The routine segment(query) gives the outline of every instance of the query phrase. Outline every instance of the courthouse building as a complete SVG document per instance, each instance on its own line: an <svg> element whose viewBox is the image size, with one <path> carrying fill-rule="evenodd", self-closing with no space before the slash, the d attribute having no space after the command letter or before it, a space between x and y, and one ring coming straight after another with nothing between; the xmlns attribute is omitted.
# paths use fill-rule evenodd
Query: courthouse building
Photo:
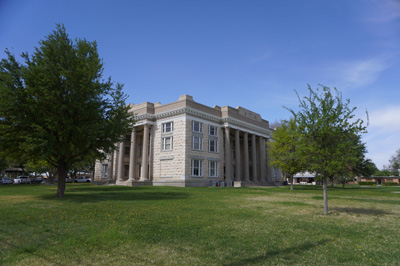
<svg viewBox="0 0 400 266"><path fill-rule="evenodd" d="M218 184L229 186L275 185L281 182L279 172L272 169L266 152L266 144L271 137L272 131L269 127L269 122L262 119L260 115L256 113L241 107L233 108L228 106L222 107L216 106L212 108L196 102L188 95L182 95L176 102L165 104L147 102L135 105L131 104L131 110L135 116L136 122L130 133L123 142L117 144L117 150L108 155L107 160L96 162L95 175L95 180L113 180L116 184L133 186L138 185L171 186L214 186Z"/></svg>

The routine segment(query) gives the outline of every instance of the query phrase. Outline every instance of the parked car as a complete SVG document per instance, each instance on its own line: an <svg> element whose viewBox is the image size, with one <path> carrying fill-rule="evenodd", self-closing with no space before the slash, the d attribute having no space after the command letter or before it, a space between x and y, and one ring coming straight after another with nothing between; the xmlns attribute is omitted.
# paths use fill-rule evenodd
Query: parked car
<svg viewBox="0 0 400 266"><path fill-rule="evenodd" d="M42 177L36 177L32 179L32 184L38 184L43 182L44 180L44 178Z"/></svg>
<svg viewBox="0 0 400 266"><path fill-rule="evenodd" d="M83 176L81 177L79 177L74 180L74 183L90 183L91 181L91 179Z"/></svg>
<svg viewBox="0 0 400 266"><path fill-rule="evenodd" d="M21 180L19 177L17 177L13 179L13 184L21 184L22 181Z"/></svg>
<svg viewBox="0 0 400 266"><path fill-rule="evenodd" d="M67 183L73 183L74 181L74 179L70 177L67 177L65 181Z"/></svg>
<svg viewBox="0 0 400 266"><path fill-rule="evenodd" d="M0 182L1 185L6 184L13 184L13 181L9 178L2 178L1 177Z"/></svg>
<svg viewBox="0 0 400 266"><path fill-rule="evenodd" d="M18 176L17 179L18 177L21 181L21 184L31 184L31 178L30 180L29 176Z"/></svg>

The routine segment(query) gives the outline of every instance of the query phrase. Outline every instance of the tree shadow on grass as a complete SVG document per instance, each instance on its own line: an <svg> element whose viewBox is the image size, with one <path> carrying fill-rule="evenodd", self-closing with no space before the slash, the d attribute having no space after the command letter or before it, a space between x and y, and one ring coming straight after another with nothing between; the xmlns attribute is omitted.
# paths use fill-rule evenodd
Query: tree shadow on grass
<svg viewBox="0 0 400 266"><path fill-rule="evenodd" d="M331 210L334 211L352 214L372 215L386 215L391 213L389 212L377 209L369 208L362 208L344 207L331 207Z"/></svg>
<svg viewBox="0 0 400 266"><path fill-rule="evenodd" d="M228 264L224 264L224 266L249 265L255 264L257 263L261 263L270 259L273 257L280 256L284 255L289 256L293 253L297 254L305 251L314 249L315 247L323 245L329 241L327 240L319 240L321 241L313 242L306 242L300 245L298 245L291 247L283 249L279 249L272 251L266 253L266 254L249 258L245 258Z"/></svg>
<svg viewBox="0 0 400 266"><path fill-rule="evenodd" d="M92 202L113 201L147 201L170 200L178 200L187 199L190 197L190 193L174 192L142 192L132 191L116 190L112 192L108 191L92 193L88 192L74 193L66 193L62 199L57 198L53 195L49 194L43 195L40 198L44 200L49 200L69 202L82 203Z"/></svg>
<svg viewBox="0 0 400 266"><path fill-rule="evenodd" d="M389 204L398 205L400 204L400 200L392 199L394 200L389 200L364 198L355 198L341 197L329 196L328 198L329 200L334 199L345 200L362 202L366 203L385 204ZM313 196L312 199L319 200L323 200L323 196Z"/></svg>

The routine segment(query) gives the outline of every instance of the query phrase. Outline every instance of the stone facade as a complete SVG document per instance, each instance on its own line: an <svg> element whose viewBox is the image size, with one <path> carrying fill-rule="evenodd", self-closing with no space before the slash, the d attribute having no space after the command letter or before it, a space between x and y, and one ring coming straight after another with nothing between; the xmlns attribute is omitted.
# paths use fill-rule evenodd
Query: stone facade
<svg viewBox="0 0 400 266"><path fill-rule="evenodd" d="M266 149L266 142L270 139L272 132L267 121L262 119L260 115L256 113L241 107L233 108L228 106L222 107L216 106L212 108L196 102L188 95L183 95L175 102L163 105L159 103L145 103L129 106L137 121L130 135L125 136L125 141L117 144L117 149L104 161L96 161L95 180L115 180L116 184L125 185L182 186L210 186L218 184L222 181L228 186L272 185L280 184L282 178L276 178L274 171L269 165Z"/></svg>

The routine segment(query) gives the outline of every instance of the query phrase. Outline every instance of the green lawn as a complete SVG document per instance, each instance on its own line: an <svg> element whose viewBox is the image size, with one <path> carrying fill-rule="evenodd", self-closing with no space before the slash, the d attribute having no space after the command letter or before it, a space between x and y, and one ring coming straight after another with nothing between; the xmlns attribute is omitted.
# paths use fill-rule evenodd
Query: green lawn
<svg viewBox="0 0 400 266"><path fill-rule="evenodd" d="M188 188L99 186L88 184L67 184L65 199L55 199L56 187L41 185L9 185L0 187L0 265L339 265L400 265L400 187L368 187L348 186L344 189L332 188L328 191L330 215L324 217L321 186L296 186L293 192L288 187L278 188Z"/></svg>

